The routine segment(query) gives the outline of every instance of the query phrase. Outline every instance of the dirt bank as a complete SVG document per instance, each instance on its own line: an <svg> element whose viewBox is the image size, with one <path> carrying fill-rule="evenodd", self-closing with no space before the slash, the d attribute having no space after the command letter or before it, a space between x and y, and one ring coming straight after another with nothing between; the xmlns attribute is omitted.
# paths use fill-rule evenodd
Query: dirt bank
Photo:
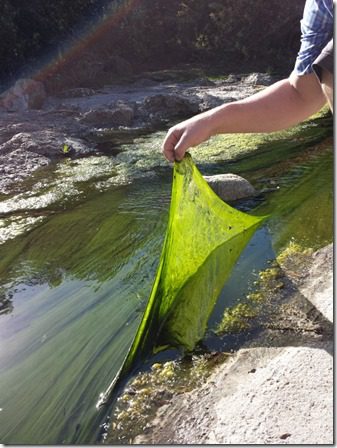
<svg viewBox="0 0 337 448"><path fill-rule="evenodd" d="M329 245L313 254L309 268L293 273L286 264L283 268L293 287L287 290L287 306L279 308L279 314L260 336L238 351L228 360L216 368L203 386L188 393L176 395L157 411L156 417L146 429L146 433L137 436L134 443L156 444L333 444L333 361L332 308L333 304L332 285L332 271L333 246Z"/></svg>

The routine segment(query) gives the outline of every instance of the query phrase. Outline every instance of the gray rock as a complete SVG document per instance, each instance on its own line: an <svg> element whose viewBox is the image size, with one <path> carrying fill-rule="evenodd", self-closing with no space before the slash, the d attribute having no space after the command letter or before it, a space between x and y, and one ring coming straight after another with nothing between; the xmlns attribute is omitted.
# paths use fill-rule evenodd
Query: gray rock
<svg viewBox="0 0 337 448"><path fill-rule="evenodd" d="M77 88L69 89L62 92L58 96L62 97L71 98L86 97L94 95L96 93L94 89L83 87L79 87Z"/></svg>
<svg viewBox="0 0 337 448"><path fill-rule="evenodd" d="M115 107L111 109L104 108L96 109L91 110L83 114L80 120L81 124L88 124L95 127L105 127L112 128L120 126L131 126L134 116L134 109L127 105L121 105Z"/></svg>
<svg viewBox="0 0 337 448"><path fill-rule="evenodd" d="M19 79L15 84L15 85L3 93L0 98L0 104L8 111L13 112L24 111L32 109L40 109L42 108L47 96L43 83L41 82L30 79Z"/></svg>
<svg viewBox="0 0 337 448"><path fill-rule="evenodd" d="M228 173L229 174L221 174L210 176L203 176L213 190L219 197L225 201L232 201L245 198L254 196L256 195L256 191L252 185L245 179L237 175Z"/></svg>
<svg viewBox="0 0 337 448"><path fill-rule="evenodd" d="M207 93L206 93L202 96L202 100L199 107L201 112L202 111L203 111L211 109L215 107L217 107L225 103L226 102L229 102L233 99L231 98L230 97L229 101L224 101L224 99Z"/></svg>
<svg viewBox="0 0 337 448"><path fill-rule="evenodd" d="M333 322L333 299L334 295L333 274L333 243L317 251L313 255L313 263L305 283L299 288L301 292L330 322Z"/></svg>
<svg viewBox="0 0 337 448"><path fill-rule="evenodd" d="M184 117L192 115L199 112L199 106L197 102L183 96L174 94L158 94L146 97L138 109L138 113L142 115L148 114L149 118L161 119L165 118Z"/></svg>
<svg viewBox="0 0 337 448"><path fill-rule="evenodd" d="M242 80L245 84L258 85L268 86L272 84L274 82L273 78L270 74L264 73L252 73L247 76L242 79Z"/></svg>
<svg viewBox="0 0 337 448"><path fill-rule="evenodd" d="M76 154L87 154L91 152L91 149L83 142L79 139L69 137L61 133L49 130L43 130L29 133L27 132L22 132L15 135L9 140L0 146L0 155L3 156L17 150L25 151L26 152L45 156L52 159L53 158L63 156L63 147L65 144L72 147Z"/></svg>
<svg viewBox="0 0 337 448"><path fill-rule="evenodd" d="M68 155L82 155L90 153L94 150L89 147L80 139L69 137L64 134L48 130L44 130L29 133L27 132L22 132L15 135L6 142L0 145L0 181L0 192L5 194L9 192L14 188L19 189L19 183L29 176L36 170L51 163L51 161ZM64 144L70 150L69 153L64 153Z"/></svg>
<svg viewBox="0 0 337 448"><path fill-rule="evenodd" d="M138 88L146 87L150 87L157 86L158 84L158 82L152 79L148 78L139 78L141 79L137 79L132 85Z"/></svg>
<svg viewBox="0 0 337 448"><path fill-rule="evenodd" d="M229 83L236 83L240 82L241 78L241 76L236 74L231 74L226 78L226 82Z"/></svg>

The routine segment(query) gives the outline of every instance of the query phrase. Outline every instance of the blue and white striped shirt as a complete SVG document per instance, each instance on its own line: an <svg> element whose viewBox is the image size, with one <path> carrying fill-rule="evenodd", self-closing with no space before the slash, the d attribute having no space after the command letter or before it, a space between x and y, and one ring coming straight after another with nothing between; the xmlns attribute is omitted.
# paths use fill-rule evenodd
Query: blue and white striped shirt
<svg viewBox="0 0 337 448"><path fill-rule="evenodd" d="M294 73L298 75L304 75L313 72L312 64L319 55L328 42L333 38L333 0L306 0L303 16L301 23L301 46L295 64Z"/></svg>

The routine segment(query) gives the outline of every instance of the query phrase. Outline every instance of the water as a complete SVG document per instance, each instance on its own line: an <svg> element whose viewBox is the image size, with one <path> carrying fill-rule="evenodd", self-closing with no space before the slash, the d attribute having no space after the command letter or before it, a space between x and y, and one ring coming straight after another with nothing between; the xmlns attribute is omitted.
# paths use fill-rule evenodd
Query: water
<svg viewBox="0 0 337 448"><path fill-rule="evenodd" d="M130 142L115 156L92 157L75 161L68 160L51 171L41 173L30 186L29 193L21 193L2 202L2 235L7 240L0 248L0 442L14 444L95 443L99 426L109 409L97 413L95 406L99 395L107 386L121 365L141 317L152 285L163 241L170 198L171 171L156 149L162 137L160 133ZM284 149L282 159L278 150L264 158L258 153L250 156L251 165L245 159L233 161L230 171L239 172L262 188L272 188L257 201L241 203L242 208L256 208L256 213L271 213L269 223L257 232L242 255L222 293L211 320L211 325L216 324L225 304L230 306L243 296L256 278L257 274L291 237L306 246L320 247L332 240L332 177L333 163L330 140L317 149L311 141L306 145L304 140L302 149L293 154ZM214 171L228 171L226 163L219 158L211 166Z"/></svg>

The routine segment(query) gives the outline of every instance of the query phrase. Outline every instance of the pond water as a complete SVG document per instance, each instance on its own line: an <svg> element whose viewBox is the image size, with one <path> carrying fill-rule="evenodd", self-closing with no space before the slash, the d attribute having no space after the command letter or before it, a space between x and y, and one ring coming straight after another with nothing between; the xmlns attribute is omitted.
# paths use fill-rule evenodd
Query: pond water
<svg viewBox="0 0 337 448"><path fill-rule="evenodd" d="M77 160L67 160L35 176L27 191L5 199L0 203L2 244L0 250L0 442L8 444L28 444L95 443L100 434L100 425L112 409L107 407L98 412L95 407L99 395L108 385L120 367L140 321L154 278L165 232L171 191L171 169L162 158L157 146L164 134L157 133L120 146L120 152ZM270 214L270 219L254 236L242 255L223 291L210 321L211 328L221 317L224 307L233 304L251 288L257 274L291 238L307 247L320 247L332 241L333 225L333 163L331 132L331 123L315 140L304 135L296 147L284 148L277 139L265 149L251 152L248 158L238 157L228 162L220 157L210 162L196 154L195 161L204 175L219 172L236 172L251 180L256 187L268 190L258 198L238 204L239 208L258 214Z"/></svg>

